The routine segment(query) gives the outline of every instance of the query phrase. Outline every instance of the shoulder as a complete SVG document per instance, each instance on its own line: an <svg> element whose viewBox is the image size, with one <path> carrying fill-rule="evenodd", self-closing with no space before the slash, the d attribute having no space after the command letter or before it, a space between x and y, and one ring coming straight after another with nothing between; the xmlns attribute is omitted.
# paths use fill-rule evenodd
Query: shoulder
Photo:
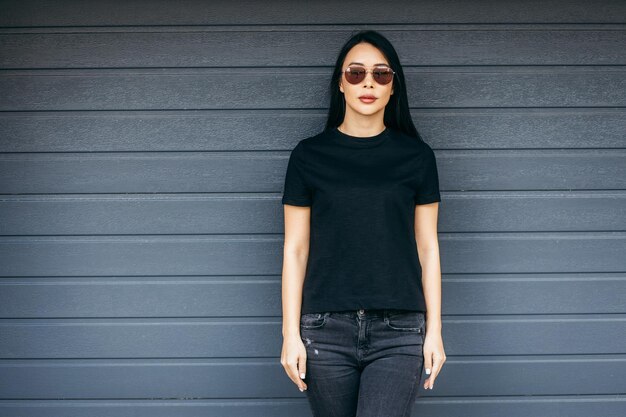
<svg viewBox="0 0 626 417"><path fill-rule="evenodd" d="M294 148L292 152L298 155L302 156L307 153L311 150L323 145L328 137L328 132L322 131L318 133L304 138L299 141Z"/></svg>
<svg viewBox="0 0 626 417"><path fill-rule="evenodd" d="M417 157L434 157L434 153L430 145L421 139L416 137L411 136L401 131L393 129L392 133L396 141L404 150Z"/></svg>
<svg viewBox="0 0 626 417"><path fill-rule="evenodd" d="M328 138L330 133L325 130L323 130L315 134L307 137L299 141L298 145L300 145L306 148L314 146L318 144Z"/></svg>

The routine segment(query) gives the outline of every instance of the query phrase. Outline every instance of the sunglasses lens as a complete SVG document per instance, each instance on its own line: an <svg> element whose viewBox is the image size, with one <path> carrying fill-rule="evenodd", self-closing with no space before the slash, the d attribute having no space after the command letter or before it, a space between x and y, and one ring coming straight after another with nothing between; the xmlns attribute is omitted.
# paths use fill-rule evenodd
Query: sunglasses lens
<svg viewBox="0 0 626 417"><path fill-rule="evenodd" d="M354 66L350 66L345 72L345 77L348 82L352 84L358 84L362 82L365 78L366 74L366 69L362 67ZM373 73L373 77L376 82L382 85L385 85L391 82L393 78L393 71L389 68L381 68L379 69L374 69Z"/></svg>
<svg viewBox="0 0 626 417"><path fill-rule="evenodd" d="M366 73L365 68L359 67L349 67L347 71L345 72L345 76L347 81L352 84L359 84L365 77Z"/></svg>
<svg viewBox="0 0 626 417"><path fill-rule="evenodd" d="M373 74L375 81L382 85L385 85L391 82L393 77L393 73L391 69L377 69L373 71Z"/></svg>

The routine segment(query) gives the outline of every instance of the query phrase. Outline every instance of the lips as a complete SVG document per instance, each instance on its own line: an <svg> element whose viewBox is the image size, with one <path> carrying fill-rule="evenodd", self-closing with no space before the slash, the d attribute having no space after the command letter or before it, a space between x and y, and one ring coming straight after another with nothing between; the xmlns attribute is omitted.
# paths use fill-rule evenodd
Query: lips
<svg viewBox="0 0 626 417"><path fill-rule="evenodd" d="M362 95L364 96L359 96L360 101L364 103L370 104L374 102L377 98L375 96L367 95Z"/></svg>

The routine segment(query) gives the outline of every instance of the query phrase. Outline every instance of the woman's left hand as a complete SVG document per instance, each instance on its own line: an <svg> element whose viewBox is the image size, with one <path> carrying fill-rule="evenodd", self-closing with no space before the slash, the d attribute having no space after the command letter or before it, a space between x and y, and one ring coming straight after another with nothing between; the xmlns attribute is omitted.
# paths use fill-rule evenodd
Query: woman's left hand
<svg viewBox="0 0 626 417"><path fill-rule="evenodd" d="M440 331L426 331L423 349L424 355L424 366L427 374L431 376L425 380L424 387L426 389L432 389L436 378L446 360L441 333Z"/></svg>

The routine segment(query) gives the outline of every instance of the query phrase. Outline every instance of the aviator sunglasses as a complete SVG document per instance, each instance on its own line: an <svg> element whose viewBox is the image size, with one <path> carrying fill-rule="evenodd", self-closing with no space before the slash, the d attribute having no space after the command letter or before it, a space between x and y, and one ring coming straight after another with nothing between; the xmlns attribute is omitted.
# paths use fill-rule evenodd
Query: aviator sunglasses
<svg viewBox="0 0 626 417"><path fill-rule="evenodd" d="M366 73L371 72L374 80L381 85L385 85L391 82L395 73L390 67L383 67L385 66L376 67L372 70L367 70L365 67L357 65L351 65L343 71L346 79L351 84L359 84L365 79Z"/></svg>

